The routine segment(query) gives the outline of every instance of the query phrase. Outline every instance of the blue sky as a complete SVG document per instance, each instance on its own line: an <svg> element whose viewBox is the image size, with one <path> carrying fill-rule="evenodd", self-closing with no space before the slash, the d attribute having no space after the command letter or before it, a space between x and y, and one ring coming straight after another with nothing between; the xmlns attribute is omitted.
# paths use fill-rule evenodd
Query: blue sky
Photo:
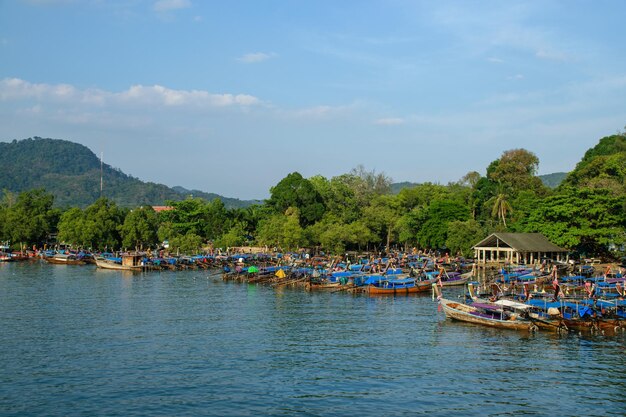
<svg viewBox="0 0 626 417"><path fill-rule="evenodd" d="M586 151L602 137L621 131L626 124L626 2L616 1L336 1L75 0L0 0L0 141L38 136L65 139L86 145L109 164L140 179L247 199L268 197L270 187L295 170L307 177L320 174L328 178L345 173L360 164L399 181L449 183L474 170L484 174L488 164L508 149L525 148L540 157L539 174L571 170Z"/></svg>

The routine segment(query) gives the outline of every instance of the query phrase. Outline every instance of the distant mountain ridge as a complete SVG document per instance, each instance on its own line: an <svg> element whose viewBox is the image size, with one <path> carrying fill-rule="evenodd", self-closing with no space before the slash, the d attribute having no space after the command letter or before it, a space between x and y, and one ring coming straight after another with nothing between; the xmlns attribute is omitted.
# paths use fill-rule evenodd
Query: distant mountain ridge
<svg viewBox="0 0 626 417"><path fill-rule="evenodd" d="M8 190L12 192L19 192L36 188L43 188L55 196L55 205L63 207L70 206L86 207L100 197L101 161L87 146L64 140L35 137L11 142L0 142L0 164L2 171L0 178L0 190ZM134 207L144 205L164 205L167 200L178 201L184 199L191 195L211 201L217 197L229 208L241 208L260 203L260 201L249 201L224 197L216 194L176 187L171 188L166 185L142 181L106 164L102 164L103 195L123 207Z"/></svg>
<svg viewBox="0 0 626 417"><path fill-rule="evenodd" d="M548 174L538 176L541 180L545 186L553 189L558 187L565 179L569 173L561 172L556 173ZM391 190L392 194L398 194L402 189L406 188L410 188L419 185L418 183L408 182L400 182L391 184Z"/></svg>
<svg viewBox="0 0 626 417"><path fill-rule="evenodd" d="M558 172L556 173L541 175L539 177L545 186L553 189L558 187L563 181L567 177L568 173L564 172Z"/></svg>

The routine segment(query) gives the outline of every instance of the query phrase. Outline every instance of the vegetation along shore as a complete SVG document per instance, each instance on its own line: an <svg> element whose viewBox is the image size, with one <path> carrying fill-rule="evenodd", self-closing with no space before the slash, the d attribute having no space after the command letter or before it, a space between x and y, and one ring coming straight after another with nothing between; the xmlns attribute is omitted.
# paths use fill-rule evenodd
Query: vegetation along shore
<svg viewBox="0 0 626 417"><path fill-rule="evenodd" d="M457 182L445 185L429 183L406 185L395 193L391 191L391 180L383 173L370 172L361 167L329 179L320 175L305 179L297 172L291 173L270 189L270 198L263 202L242 207L227 207L220 197L209 201L199 197L163 200L156 211L152 205L129 206L107 196L108 189L88 206L62 206L55 204L56 196L42 188L29 189L5 188L0 205L0 241L8 242L14 250L63 244L95 251L162 249L165 241L169 252L188 255L243 245L267 246L285 251L309 248L321 253L342 254L347 251L380 251L393 248L431 250L453 255L472 256L471 246L493 232L539 232L558 246L571 250L574 257L623 257L626 238L626 136L622 133L600 139L596 146L588 150L577 165L555 189L549 188L536 176L539 160L533 153L523 149L507 150L483 172L470 172ZM80 169L67 163L67 169L81 174ZM54 141L40 139L48 146L54 146ZM48 178L45 172L38 172L39 178ZM29 139L28 143L32 148L37 140ZM101 190L97 181L93 189ZM70 173L64 180L71 183Z"/></svg>

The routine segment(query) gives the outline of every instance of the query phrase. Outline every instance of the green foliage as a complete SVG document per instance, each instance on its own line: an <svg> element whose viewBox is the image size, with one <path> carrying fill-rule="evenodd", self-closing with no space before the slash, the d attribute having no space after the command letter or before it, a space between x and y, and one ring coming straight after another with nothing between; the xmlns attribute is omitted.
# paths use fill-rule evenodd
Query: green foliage
<svg viewBox="0 0 626 417"><path fill-rule="evenodd" d="M349 248L359 250L366 248L368 244L379 241L377 236L370 230L364 222L360 220L350 223L344 223L338 218L328 213L321 221L310 227L306 231L312 244L321 246L326 251L332 253L343 253Z"/></svg>
<svg viewBox="0 0 626 417"><path fill-rule="evenodd" d="M170 246L170 250L176 251L176 253L181 254L195 255L201 251L203 241L202 237L190 231L183 235L178 235L172 238L169 242Z"/></svg>
<svg viewBox="0 0 626 417"><path fill-rule="evenodd" d="M51 194L47 193L42 189L20 192L14 204L7 206L3 209L3 234L15 243L20 243L22 247L33 244L42 245L47 241L47 237L54 229L58 220L58 213L52 209L54 198Z"/></svg>
<svg viewBox="0 0 626 417"><path fill-rule="evenodd" d="M290 206L298 209L300 213L300 224L303 226L313 224L323 216L325 209L322 198L310 181L302 177L297 171L288 175L275 186L270 189L271 197L266 203L278 213L284 213Z"/></svg>
<svg viewBox="0 0 626 417"><path fill-rule="evenodd" d="M599 143L595 147L588 150L582 159L562 183L562 187L576 186L583 187L609 189L616 193L626 197L626 136L622 134L602 138Z"/></svg>
<svg viewBox="0 0 626 417"><path fill-rule="evenodd" d="M468 207L461 204L457 201L449 200L438 200L433 202L423 214L423 218L416 236L418 244L425 248L437 248L435 249L445 248L448 235L448 224L453 221L465 221L469 219L469 211Z"/></svg>
<svg viewBox="0 0 626 417"><path fill-rule="evenodd" d="M564 180L567 177L568 173L562 172L558 172L556 173L548 174L539 176L540 179L545 186L551 189L557 188Z"/></svg>
<svg viewBox="0 0 626 417"><path fill-rule="evenodd" d="M176 202L168 202L169 205L173 207L173 210L163 211L159 213L161 223L168 223L173 235L184 235L191 233L199 236L203 234L207 217L207 207L203 200L196 198L189 198L185 200ZM164 236L166 240L173 236Z"/></svg>
<svg viewBox="0 0 626 417"><path fill-rule="evenodd" d="M415 246L417 243L417 235L422 225L426 220L427 208L417 207L403 214L398 220L396 225L398 233L398 238L399 242L408 245Z"/></svg>
<svg viewBox="0 0 626 417"><path fill-rule="evenodd" d="M452 254L460 253L462 255L466 257L473 257L472 246L485 237L486 233L477 221L473 220L461 221L456 220L448 223L447 239L445 244Z"/></svg>
<svg viewBox="0 0 626 417"><path fill-rule="evenodd" d="M119 231L119 227L122 223L124 218L124 213L114 202L106 198L100 198L93 204L86 208L84 213L83 234L84 244L94 249L107 250L112 250L120 248L121 242Z"/></svg>
<svg viewBox="0 0 626 417"><path fill-rule="evenodd" d="M243 224L238 222L231 227L228 232L221 236L216 242L216 246L224 248L233 247L237 247L242 246L245 242L246 231Z"/></svg>
<svg viewBox="0 0 626 417"><path fill-rule="evenodd" d="M269 247L280 247L282 243L283 233L283 226L286 221L286 216L283 214L274 214L259 222L259 225L257 229L256 238L257 243L261 245L265 245Z"/></svg>
<svg viewBox="0 0 626 417"><path fill-rule="evenodd" d="M296 172L289 174L270 190L272 195L265 204L231 209L220 199L209 201L199 198L178 199L188 190L176 187L177 197L166 202L174 209L157 213L147 206L128 211L109 198L99 198L99 160L88 149L69 142L38 139L0 145L0 162L7 163L10 179L23 186L29 175L41 181L66 182L73 177L71 188L64 189L67 197L95 187L98 191L88 195L92 205L69 208L62 214L55 208L53 195L39 189L15 193L5 190L0 201L0 239L24 245L41 244L58 228L58 239L65 243L96 249L138 248L155 245L158 241L169 240L171 249L190 254L199 251L203 242L212 241L222 247L239 246L254 238L256 244L292 250L305 246L316 246L333 253L399 244L471 254L470 246L492 231L541 232L558 245L591 253L601 253L610 245L620 245L626 242L626 148L624 134L601 139L598 145L588 151L576 168L556 190L548 190L535 175L539 161L535 155L523 149L507 151L489 165L485 177L471 171L458 182L445 185L427 183L404 187L396 194L390 194L390 179L383 174L367 171L361 166L346 174L327 179L321 176L306 179ZM129 177L104 165L105 181L115 185L118 178L125 205L142 193L126 187ZM27 163L26 154L14 153L18 147L34 156L32 164L40 172L22 171L16 163ZM56 160L46 160L45 155L53 155Z"/></svg>
<svg viewBox="0 0 626 417"><path fill-rule="evenodd" d="M262 245L266 245L269 247L279 247L288 250L293 250L305 245L306 241L304 230L300 225L298 209L294 208L289 208L285 214L276 214L268 218L261 221L257 232L257 242Z"/></svg>
<svg viewBox="0 0 626 417"><path fill-rule="evenodd" d="M450 197L450 192L448 187L442 185L430 183L424 183L410 188L406 188L400 191L397 197L400 204L404 209L409 210L418 207L426 207L433 201L445 199Z"/></svg>
<svg viewBox="0 0 626 417"><path fill-rule="evenodd" d="M214 240L225 233L230 227L230 221L228 213L223 202L218 199L214 199L214 200L206 204L203 221L202 234L207 240Z"/></svg>
<svg viewBox="0 0 626 417"><path fill-rule="evenodd" d="M352 186L351 178L345 176L333 177L330 181L321 176L316 176L309 179L317 191L322 197L327 212L340 219L342 222L347 223L357 220L361 215L361 207L357 198L357 191Z"/></svg>
<svg viewBox="0 0 626 417"><path fill-rule="evenodd" d="M58 226L58 237L59 242L81 247L85 247L88 241L86 233L85 220L85 213L79 208L75 207L67 210L62 214Z"/></svg>
<svg viewBox="0 0 626 417"><path fill-rule="evenodd" d="M131 210L126 216L123 223L120 228L122 240L122 244L124 248L142 249L148 247L155 246L158 242L157 232L158 222L157 213L149 206Z"/></svg>
<svg viewBox="0 0 626 417"><path fill-rule="evenodd" d="M513 210L508 200L507 196L503 191L491 199L490 201L492 205L492 217L498 218L501 221L505 228L507 227L506 220L507 215Z"/></svg>
<svg viewBox="0 0 626 417"><path fill-rule="evenodd" d="M626 213L624 209L624 200L607 189L595 189L566 187L559 193L547 198L531 212L523 225L523 230L527 232L540 232L556 244L568 248L574 248L586 253L602 253L610 242L619 245L626 243Z"/></svg>
<svg viewBox="0 0 626 417"><path fill-rule="evenodd" d="M401 216L401 209L400 200L397 196L387 195L382 195L373 199L370 206L365 209L363 213L363 221L371 231L378 235L381 241L385 241L387 249L389 248L394 234L396 231L396 224L399 220Z"/></svg>

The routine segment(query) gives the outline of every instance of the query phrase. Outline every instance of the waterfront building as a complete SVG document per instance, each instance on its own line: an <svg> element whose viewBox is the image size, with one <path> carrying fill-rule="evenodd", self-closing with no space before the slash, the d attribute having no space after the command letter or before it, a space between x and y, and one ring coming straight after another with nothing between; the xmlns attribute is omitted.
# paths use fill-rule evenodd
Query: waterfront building
<svg viewBox="0 0 626 417"><path fill-rule="evenodd" d="M555 245L540 233L494 233L473 246L475 257L478 263L498 262L524 264L533 264L543 259L548 259L561 262L568 260L568 250Z"/></svg>

